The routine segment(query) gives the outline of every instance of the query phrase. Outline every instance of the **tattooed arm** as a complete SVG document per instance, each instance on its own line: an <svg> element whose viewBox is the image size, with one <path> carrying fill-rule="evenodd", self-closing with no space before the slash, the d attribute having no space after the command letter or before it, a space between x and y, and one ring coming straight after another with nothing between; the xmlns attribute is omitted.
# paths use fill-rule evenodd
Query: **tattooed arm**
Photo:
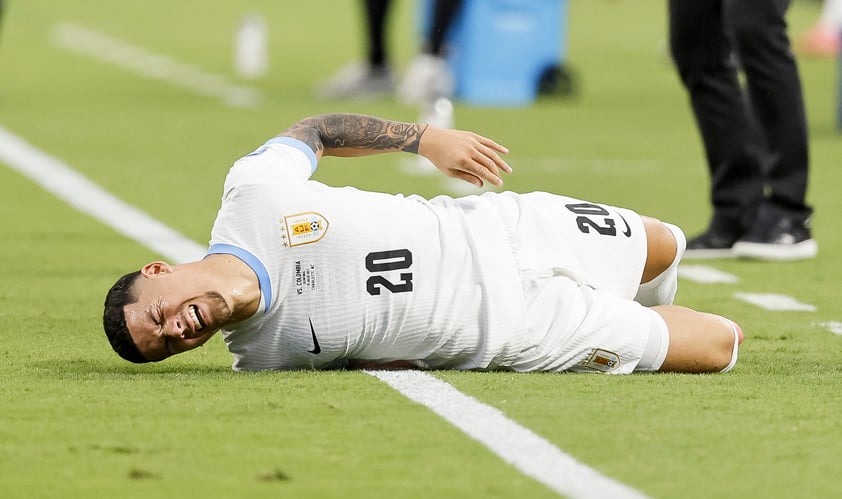
<svg viewBox="0 0 842 499"><path fill-rule="evenodd" d="M464 180L480 187L486 181L498 186L502 185L500 170L511 174L511 168L498 155L508 153L508 149L489 139L471 132L445 129L423 124L398 122L365 115L336 113L305 118L280 134L301 140L312 148L318 158L325 156L355 157L390 152L406 152L423 155L447 175Z"/></svg>

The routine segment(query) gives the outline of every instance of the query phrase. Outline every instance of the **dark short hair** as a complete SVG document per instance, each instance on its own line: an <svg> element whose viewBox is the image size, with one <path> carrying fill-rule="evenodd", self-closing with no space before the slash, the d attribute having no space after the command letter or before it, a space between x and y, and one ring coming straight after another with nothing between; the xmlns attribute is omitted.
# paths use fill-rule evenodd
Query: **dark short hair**
<svg viewBox="0 0 842 499"><path fill-rule="evenodd" d="M137 298L133 291L134 284L140 275L140 271L135 271L120 277L107 293L104 305L103 322L105 333L114 351L124 359L136 363L143 363L150 362L140 353L126 325L124 306L136 302Z"/></svg>

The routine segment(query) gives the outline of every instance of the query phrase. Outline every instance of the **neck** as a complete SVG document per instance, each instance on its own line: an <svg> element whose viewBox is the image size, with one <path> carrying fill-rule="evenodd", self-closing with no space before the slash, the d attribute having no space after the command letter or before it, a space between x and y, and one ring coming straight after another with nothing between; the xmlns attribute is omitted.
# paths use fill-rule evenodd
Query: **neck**
<svg viewBox="0 0 842 499"><path fill-rule="evenodd" d="M244 262L235 256L227 254L212 254L203 259L200 263L214 276L220 280L220 289L231 310L233 322L240 322L252 316L258 309L261 297L259 281L253 270Z"/></svg>

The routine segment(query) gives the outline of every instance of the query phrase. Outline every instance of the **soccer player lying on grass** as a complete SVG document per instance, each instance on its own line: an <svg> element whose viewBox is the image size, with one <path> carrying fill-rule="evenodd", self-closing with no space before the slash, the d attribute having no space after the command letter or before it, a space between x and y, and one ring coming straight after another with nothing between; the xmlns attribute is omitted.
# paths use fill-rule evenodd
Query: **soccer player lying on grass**
<svg viewBox="0 0 842 499"><path fill-rule="evenodd" d="M501 157L508 149L475 133L351 114L331 114L305 118L235 163L227 175L206 258L177 266L157 261L119 279L106 296L103 326L115 352L133 362L158 361L199 346L221 330L236 370L410 367L437 369L604 372L622 374L638 371L721 372L733 368L742 336L739 326L723 317L672 305L677 285L677 266L686 244L679 228L623 209L547 193L488 193L460 198L404 196L333 187L309 179L322 156L360 156L399 151L423 155L446 174L480 186L485 182L502 186L501 172L512 172Z"/></svg>

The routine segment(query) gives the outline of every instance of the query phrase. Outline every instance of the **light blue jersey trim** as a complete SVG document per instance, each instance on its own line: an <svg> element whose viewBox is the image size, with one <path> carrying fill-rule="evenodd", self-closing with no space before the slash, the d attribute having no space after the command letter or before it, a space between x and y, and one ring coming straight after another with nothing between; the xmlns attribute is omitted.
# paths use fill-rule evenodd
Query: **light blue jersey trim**
<svg viewBox="0 0 842 499"><path fill-rule="evenodd" d="M271 282L267 270L260 260L254 255L247 251L239 247L227 244L212 244L207 253L208 255L213 254L230 254L238 258L244 262L254 271L258 278L260 289L265 301L264 313L269 310L272 298L272 293Z"/></svg>
<svg viewBox="0 0 842 499"><path fill-rule="evenodd" d="M275 137L268 140L264 145L275 144L281 144L288 145L297 149L304 153L309 159L311 167L311 174L316 171L318 161L314 152L307 144L297 139L290 137Z"/></svg>

